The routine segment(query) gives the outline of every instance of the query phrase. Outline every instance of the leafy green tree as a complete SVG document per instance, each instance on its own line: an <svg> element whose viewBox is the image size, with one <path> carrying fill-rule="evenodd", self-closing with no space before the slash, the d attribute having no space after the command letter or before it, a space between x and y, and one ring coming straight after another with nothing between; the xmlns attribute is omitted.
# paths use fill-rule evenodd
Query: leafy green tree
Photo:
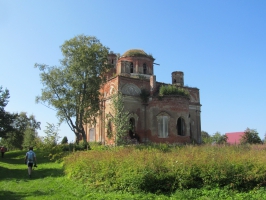
<svg viewBox="0 0 266 200"><path fill-rule="evenodd" d="M262 144L262 140L260 138L258 133L255 129L251 129L247 128L244 133L244 134L241 139L240 142L242 144Z"/></svg>
<svg viewBox="0 0 266 200"><path fill-rule="evenodd" d="M34 132L35 137L37 134L37 129L40 129L40 122L38 122L35 118L35 116L31 115L28 117L26 112L20 112L22 113L16 115L16 117L13 121L12 126L12 131L11 131L6 134L6 138L3 138L10 149L22 149L26 144L24 146L24 144L28 138L29 131ZM30 144L27 144L27 148L29 145ZM26 135L26 139L25 137Z"/></svg>
<svg viewBox="0 0 266 200"><path fill-rule="evenodd" d="M217 144L223 144L227 143L227 141L228 137L224 134L223 136L220 132L216 132L212 137L212 141Z"/></svg>
<svg viewBox="0 0 266 200"><path fill-rule="evenodd" d="M123 96L122 94L118 92L118 93L113 95L111 101L111 110L113 115L109 114L106 115L107 119L107 133L110 125L109 121L110 122L113 124L114 128L112 135L113 136L115 137L115 141L116 145L121 145L127 143L127 135L130 128L129 120L128 118L129 112L125 111L124 108Z"/></svg>
<svg viewBox="0 0 266 200"><path fill-rule="evenodd" d="M66 136L64 136L61 142L61 144L67 144L68 142L68 140Z"/></svg>
<svg viewBox="0 0 266 200"><path fill-rule="evenodd" d="M58 140L60 139L59 132L59 126L57 125L51 124L47 122L46 129L44 131L46 135L43 139L43 144L44 142L45 147L50 148L51 148L57 145Z"/></svg>
<svg viewBox="0 0 266 200"><path fill-rule="evenodd" d="M108 71L111 66L108 62L108 48L102 45L96 37L94 37L79 35L65 42L61 47L63 58L61 61L61 67L52 66L52 67L42 64L35 64L35 67L38 67L41 72L40 75L42 84L44 85L41 96L37 96L36 101L42 103L46 103L56 109L58 118L60 123L66 121L70 128L74 133L76 137L76 143L79 143L79 135L82 135L83 141L87 143L84 125L88 123L90 124L95 123L95 118L98 114L99 108L100 88L105 80L104 74Z"/></svg>
<svg viewBox="0 0 266 200"><path fill-rule="evenodd" d="M201 131L201 135L203 143L208 144L206 143L211 143L212 141L212 137L205 131Z"/></svg>
<svg viewBox="0 0 266 200"><path fill-rule="evenodd" d="M23 145L22 143L23 148L26 148L32 146L36 146L36 138L38 134L36 130L31 128L27 126L26 130L24 132Z"/></svg>
<svg viewBox="0 0 266 200"><path fill-rule="evenodd" d="M7 137L7 133L13 131L13 127L12 124L17 115L16 114L12 114L8 112L5 111L5 107L8 103L8 99L10 98L9 90L7 89L3 90L2 86L0 86L0 136L1 138L5 138Z"/></svg>

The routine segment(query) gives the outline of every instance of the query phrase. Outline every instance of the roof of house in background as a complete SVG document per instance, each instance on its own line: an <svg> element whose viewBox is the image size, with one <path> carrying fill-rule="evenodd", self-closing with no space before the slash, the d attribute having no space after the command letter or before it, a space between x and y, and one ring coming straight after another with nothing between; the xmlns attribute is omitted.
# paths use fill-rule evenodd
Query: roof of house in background
<svg viewBox="0 0 266 200"><path fill-rule="evenodd" d="M239 144L242 137L245 133L243 132L229 132L231 133L226 133L224 134L228 137L227 139L227 143L232 144Z"/></svg>

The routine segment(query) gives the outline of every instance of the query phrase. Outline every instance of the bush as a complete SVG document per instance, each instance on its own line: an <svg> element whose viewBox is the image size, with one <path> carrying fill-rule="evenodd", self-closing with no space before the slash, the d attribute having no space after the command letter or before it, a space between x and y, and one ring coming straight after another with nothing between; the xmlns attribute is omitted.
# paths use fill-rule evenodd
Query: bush
<svg viewBox="0 0 266 200"><path fill-rule="evenodd" d="M189 92L183 88L177 87L173 85L162 85L159 90L159 96L170 95L177 95L189 97Z"/></svg>

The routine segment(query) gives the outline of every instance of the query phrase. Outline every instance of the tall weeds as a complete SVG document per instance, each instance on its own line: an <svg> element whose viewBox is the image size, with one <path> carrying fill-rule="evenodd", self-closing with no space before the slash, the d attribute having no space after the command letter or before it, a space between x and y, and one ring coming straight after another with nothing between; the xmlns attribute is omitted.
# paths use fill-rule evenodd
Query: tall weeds
<svg viewBox="0 0 266 200"><path fill-rule="evenodd" d="M64 163L65 171L69 177L79 180L91 187L95 188L102 191L115 191L119 190L134 193L138 192L167 193L173 193L178 189L201 188L226 188L235 190L246 191L266 185L266 158L265 156L266 146L261 145L253 146L187 146L181 147L175 146L171 147L167 145L153 145L155 146L118 147L106 150L93 150L85 152L77 152L65 158Z"/></svg>

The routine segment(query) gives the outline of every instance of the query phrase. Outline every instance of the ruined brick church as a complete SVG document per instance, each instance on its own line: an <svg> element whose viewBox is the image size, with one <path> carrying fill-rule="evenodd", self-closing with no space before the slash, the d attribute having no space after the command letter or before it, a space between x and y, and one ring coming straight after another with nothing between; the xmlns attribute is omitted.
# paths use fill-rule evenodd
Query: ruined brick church
<svg viewBox="0 0 266 200"><path fill-rule="evenodd" d="M100 115L96 120L95 126L86 125L85 129L87 136L87 141L92 142L100 142L103 144L113 144L114 140L107 138L106 114L111 113L111 95L119 91L123 94L124 106L125 110L129 112L128 120L131 125L132 129L128 130L128 138L134 140L139 143L151 142L158 143L201 143L201 115L200 117L201 108L199 92L199 88L184 86L184 73L180 71L172 71L171 84L167 84L156 81L156 77L154 73L154 58L143 51L139 49L132 49L127 51L121 56L110 52L108 59L113 66L106 76L107 81L102 88L101 91L103 97L100 108ZM174 85L175 87L182 88L187 91L188 95L169 95L159 96L160 87L164 85ZM140 96L143 89L149 92L148 101L144 103Z"/></svg>

